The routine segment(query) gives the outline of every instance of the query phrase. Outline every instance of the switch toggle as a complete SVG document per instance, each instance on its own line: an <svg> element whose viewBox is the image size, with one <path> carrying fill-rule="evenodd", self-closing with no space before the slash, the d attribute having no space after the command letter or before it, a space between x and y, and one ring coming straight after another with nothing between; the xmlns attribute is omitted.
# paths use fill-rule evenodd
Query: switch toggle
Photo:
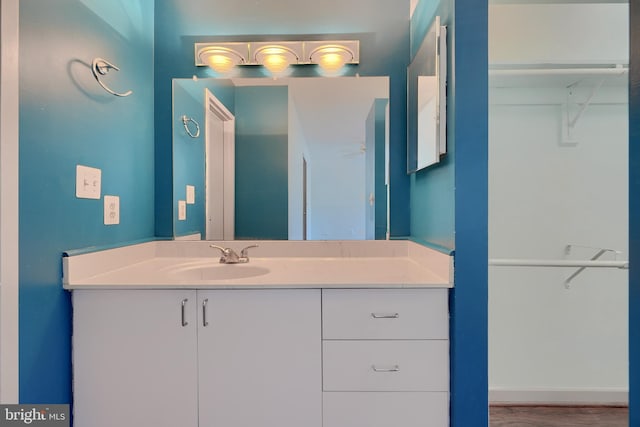
<svg viewBox="0 0 640 427"><path fill-rule="evenodd" d="M76 198L101 199L101 169L94 168L80 165L76 165Z"/></svg>

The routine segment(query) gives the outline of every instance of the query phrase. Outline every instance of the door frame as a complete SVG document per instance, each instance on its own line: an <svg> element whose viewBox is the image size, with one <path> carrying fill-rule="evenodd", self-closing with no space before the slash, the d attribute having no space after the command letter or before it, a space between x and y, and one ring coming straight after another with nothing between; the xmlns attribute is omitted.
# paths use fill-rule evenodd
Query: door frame
<svg viewBox="0 0 640 427"><path fill-rule="evenodd" d="M640 79L640 3L630 0L629 5L629 121L629 189L629 290L629 421L629 425L640 425L640 366L638 362L640 358L640 268L635 266L640 266L640 214L640 161L640 87L638 83Z"/></svg>
<svg viewBox="0 0 640 427"><path fill-rule="evenodd" d="M207 198L205 205L205 239L211 234L209 229L211 205L213 198L209 192L213 190L209 184L210 180L211 163L209 157L211 153L210 145L211 141L210 126L210 120L214 117L222 122L223 130L223 175L223 192L222 196L223 202L223 240L234 240L235 232L235 117L209 89L205 89L205 156L206 160L205 183Z"/></svg>
<svg viewBox="0 0 640 427"><path fill-rule="evenodd" d="M19 151L19 68L18 62L19 50L19 0L0 0L0 178L0 361L0 402L4 404L19 402L19 382L18 289L19 262L18 253L18 241Z"/></svg>

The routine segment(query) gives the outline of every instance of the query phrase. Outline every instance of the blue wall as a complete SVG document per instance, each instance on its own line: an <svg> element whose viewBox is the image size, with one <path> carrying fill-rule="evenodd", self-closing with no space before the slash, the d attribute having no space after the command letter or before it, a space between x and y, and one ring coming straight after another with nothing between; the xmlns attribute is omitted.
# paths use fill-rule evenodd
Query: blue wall
<svg viewBox="0 0 640 427"><path fill-rule="evenodd" d="M71 399L71 323L70 294L62 289L61 257L64 250L92 246L109 245L154 237L153 176L153 0L129 1L126 5L98 0L21 0L20 5L20 195L20 235L19 331L20 403L69 403ZM103 200L75 199L75 168L77 164L102 168L102 194L120 196L120 225L103 226ZM135 92L129 98L117 98L106 93L95 81L90 70L91 61L96 55L119 65L121 71L111 73L103 79L115 89L122 91L131 89Z"/></svg>
<svg viewBox="0 0 640 427"><path fill-rule="evenodd" d="M189 78L195 75L201 77L212 76L213 72L205 67L194 67L194 46L195 41L218 40L259 39L275 35L280 39L325 39L356 38L360 40L361 64L347 69L346 75L379 76L390 75L390 103L391 221L392 235L406 237L409 233L409 179L406 172L406 68L409 62L409 2L378 1L373 6L370 0L306 2L298 4L283 0L254 3L250 9L240 3L218 0L204 2L193 0L158 0L156 4L155 67L156 103L155 107L156 139L156 232L158 236L172 236L172 197L163 190L172 186L171 164L171 79L175 77ZM264 76L261 67L245 67L240 73L243 78ZM315 67L297 67L295 76L318 75Z"/></svg>
<svg viewBox="0 0 640 427"><path fill-rule="evenodd" d="M451 425L455 427L488 426L488 398L487 315L488 301L487 244L488 102L488 18L488 6L486 0L442 0L438 6L422 0L417 7L412 24L412 52L416 52L434 16L440 15L444 25L448 26L448 43L447 134L448 154L442 163L413 174L411 180L411 238L444 249L455 249L454 288L450 291L451 381Z"/></svg>
<svg viewBox="0 0 640 427"><path fill-rule="evenodd" d="M447 43L449 54L447 60L448 77L447 100L447 153L438 164L411 174L410 181L410 226L412 239L451 251L455 246L454 230L455 226L455 159L456 155L455 118L456 99L454 95L453 42L456 28L453 13L453 0L446 0L435 2L423 0L418 3L411 21L411 42L413 58L413 69L419 71L429 61L425 56L426 51L418 51L435 16L441 16L441 25L448 26ZM412 79L411 86L417 87L417 75L408 77ZM417 114L416 107L409 108L409 114Z"/></svg>
<svg viewBox="0 0 640 427"><path fill-rule="evenodd" d="M200 232L201 236L206 236L205 221L205 195L206 191L205 182L205 138L204 95L205 89L201 86L199 90L190 91L188 86L199 85L191 80L174 80L173 93L174 104L173 127L173 168L174 172L173 203L175 224L174 225L174 236L182 236ZM191 185L195 187L195 204L187 204L186 220L178 220L178 200L186 200L186 185ZM200 131L199 137L193 138L187 134L182 119L183 114L199 123ZM196 132L196 127L192 122L187 125L192 133ZM167 191L171 191L170 187Z"/></svg>
<svg viewBox="0 0 640 427"><path fill-rule="evenodd" d="M235 169L235 239L255 239L286 240L288 236L288 86L244 86L236 88L235 105L236 126Z"/></svg>

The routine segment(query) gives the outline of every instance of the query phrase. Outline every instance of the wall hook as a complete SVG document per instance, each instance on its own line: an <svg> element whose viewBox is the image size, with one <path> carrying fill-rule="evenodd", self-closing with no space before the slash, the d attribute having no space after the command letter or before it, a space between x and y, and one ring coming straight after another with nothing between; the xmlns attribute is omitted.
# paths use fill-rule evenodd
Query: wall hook
<svg viewBox="0 0 640 427"><path fill-rule="evenodd" d="M200 134L200 128L198 123L195 119L188 117L184 114L181 118L184 127L186 132L190 137L194 138L198 138ZM190 122L194 124L195 126L195 133L191 131L192 130L188 127Z"/></svg>
<svg viewBox="0 0 640 427"><path fill-rule="evenodd" d="M119 71L119 68L113 64L101 58L94 58L92 62L92 72L96 80L100 85L104 89L109 93L115 96L122 97L126 97L132 94L134 92L131 90L123 93L119 93L114 91L108 87L102 82L100 77L105 75L112 69Z"/></svg>

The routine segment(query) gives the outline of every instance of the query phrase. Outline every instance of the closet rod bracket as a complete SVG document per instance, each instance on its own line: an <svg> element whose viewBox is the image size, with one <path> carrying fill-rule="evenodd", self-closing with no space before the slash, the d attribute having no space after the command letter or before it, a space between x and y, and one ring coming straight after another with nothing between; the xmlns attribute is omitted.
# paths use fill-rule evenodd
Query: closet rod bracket
<svg viewBox="0 0 640 427"><path fill-rule="evenodd" d="M617 250L604 248L596 248L592 247L569 244L565 246L565 255L570 255L573 247L578 247L590 249L596 249L597 251L595 255L591 257L589 261L595 261L605 254L609 252L614 254L614 256L616 261L621 253L622 252ZM564 281L564 285L566 289L570 289L570 282L574 279L585 270L588 266L581 266ZM618 267L622 269L628 268L628 264Z"/></svg>

